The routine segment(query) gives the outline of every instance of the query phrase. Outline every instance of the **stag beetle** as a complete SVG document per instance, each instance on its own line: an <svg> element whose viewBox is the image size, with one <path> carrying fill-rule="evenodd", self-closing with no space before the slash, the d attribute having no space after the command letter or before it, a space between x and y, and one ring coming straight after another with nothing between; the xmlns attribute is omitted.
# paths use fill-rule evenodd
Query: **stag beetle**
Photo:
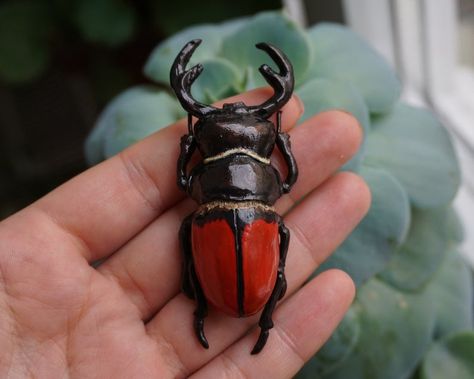
<svg viewBox="0 0 474 379"><path fill-rule="evenodd" d="M258 43L256 47L266 52L276 63L280 72L276 72L265 63L258 69L274 90L274 95L258 106L248 106L242 102L224 104L221 109L198 102L191 95L191 86L203 69L200 63L186 71L186 66L201 40L197 39L189 42L180 51L171 67L170 78L171 86L183 108L188 112L188 133L182 137L177 165L177 182L179 187L190 195L199 205L197 210L184 219L179 233L179 237L184 258L183 265L182 291L198 303L194 315L194 329L199 341L205 348L209 347L204 331L204 319L207 315L207 302L221 311L235 317L245 317L256 313L264 308L259 321L260 335L251 353L256 354L260 352L268 340L269 330L273 327L272 314L277 302L285 295L286 283L284 270L290 234L281 217L275 212L273 205L281 195L290 191L298 176L297 164L291 151L289 136L281 130L281 108L291 97L294 86L294 77L291 63L279 49L267 43ZM280 177L280 173L270 164L270 157L276 143L288 165L288 173L284 182ZM188 173L187 166L197 147L203 159ZM268 118L278 111L276 127ZM192 115L198 119L193 126Z"/></svg>

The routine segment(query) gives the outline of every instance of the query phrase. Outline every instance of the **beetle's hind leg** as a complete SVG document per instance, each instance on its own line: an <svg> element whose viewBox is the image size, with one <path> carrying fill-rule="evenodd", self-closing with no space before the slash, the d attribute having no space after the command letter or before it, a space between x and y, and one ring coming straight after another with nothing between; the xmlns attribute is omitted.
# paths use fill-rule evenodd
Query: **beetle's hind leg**
<svg viewBox="0 0 474 379"><path fill-rule="evenodd" d="M204 319L208 313L207 306L207 302L195 272L194 268L193 266L190 273L194 291L194 295L197 303L197 307L194 313L194 326L195 332L199 341L204 348L209 348L209 344L205 336L204 329Z"/></svg>
<svg viewBox="0 0 474 379"><path fill-rule="evenodd" d="M259 321L259 325L261 329L259 337L251 353L252 354L257 354L262 350L266 343L269 335L269 331L273 326L272 315L278 300L282 298L286 292L287 285L284 271L290 236L289 229L284 224L281 219L279 222L280 248L280 257L276 283L271 295L264 308Z"/></svg>
<svg viewBox="0 0 474 379"><path fill-rule="evenodd" d="M207 302L195 271L192 255L191 236L192 219L194 214L190 214L183 222L179 233L179 237L183 254L182 291L190 298L196 300L197 306L194 315L194 328L198 339L202 346L207 349L209 345L204 333L204 319L207 315Z"/></svg>

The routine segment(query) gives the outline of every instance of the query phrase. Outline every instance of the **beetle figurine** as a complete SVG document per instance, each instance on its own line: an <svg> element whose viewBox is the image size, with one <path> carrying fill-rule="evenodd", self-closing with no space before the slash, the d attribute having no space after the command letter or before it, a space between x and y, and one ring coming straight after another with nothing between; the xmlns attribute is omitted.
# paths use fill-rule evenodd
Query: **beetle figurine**
<svg viewBox="0 0 474 379"><path fill-rule="evenodd" d="M199 205L197 210L184 219L179 233L179 237L184 258L183 267L182 289L185 294L196 301L197 307L194 313L194 329L202 346L209 347L204 331L204 319L207 315L208 302L221 311L235 317L246 317L263 310L259 321L260 335L251 353L256 354L260 352L268 340L269 330L273 327L272 314L278 300L285 296L286 282L284 271L290 235L281 217L275 212L273 205L281 195L290 191L298 176L297 164L291 151L289 136L281 130L281 108L291 98L294 86L294 77L291 63L281 51L267 43L260 43L255 46L266 52L276 63L280 72L276 72L265 63L258 69L274 91L274 95L258 106L248 106L241 102L226 104L219 108L198 102L191 96L191 86L203 69L200 63L186 71L186 66L201 40L197 39L187 43L176 57L170 72L171 85L179 101L188 114L188 133L182 137L177 165L178 186L192 197ZM269 159L276 145L280 150L288 167L287 179L282 180L278 171L271 164ZM187 167L197 147L203 159L188 172ZM276 112L276 127L269 119ZM198 119L193 126L192 115Z"/></svg>

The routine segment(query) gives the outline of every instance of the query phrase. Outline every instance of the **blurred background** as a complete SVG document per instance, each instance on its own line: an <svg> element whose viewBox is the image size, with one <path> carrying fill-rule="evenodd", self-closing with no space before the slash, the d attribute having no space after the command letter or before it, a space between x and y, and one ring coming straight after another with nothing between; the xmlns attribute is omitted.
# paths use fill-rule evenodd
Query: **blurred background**
<svg viewBox="0 0 474 379"><path fill-rule="evenodd" d="M101 109L115 95L127 87L147 81L142 73L144 62L155 45L168 36L183 28L196 23L214 22L285 6L292 17L303 25L311 25L320 21L332 21L347 24L371 43L397 71L404 84L403 98L413 104L428 106L442 118L453 136L463 171L464 181L456 202L467 229L465 244L474 249L474 209L474 0L338 0L334 1L266 0L242 0L229 4L219 0L205 1L99 0L4 0L0 2L0 219L22 208L69 178L86 169L83 151L83 143Z"/></svg>

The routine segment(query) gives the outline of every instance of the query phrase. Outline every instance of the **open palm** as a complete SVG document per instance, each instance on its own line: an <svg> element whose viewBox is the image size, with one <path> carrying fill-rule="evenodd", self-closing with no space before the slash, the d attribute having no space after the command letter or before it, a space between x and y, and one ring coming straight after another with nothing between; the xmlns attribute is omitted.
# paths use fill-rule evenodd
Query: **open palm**
<svg viewBox="0 0 474 379"><path fill-rule="evenodd" d="M259 318L233 319L211 310L204 327L211 347L205 351L194 336L192 325L194 303L179 292L181 267L177 234L182 220L196 206L177 189L175 169L180 137L186 130L184 121L164 129L68 182L27 208L0 223L0 378L158 378L195 376L206 378L260 377L283 378L293 376L324 342L341 319L355 295L352 281L341 271L331 269L302 286L312 272L341 242L365 214L371 200L365 183L352 173L334 173L358 148L362 133L353 117L338 111L325 112L292 129L302 111L298 98L292 98L283 110L283 125L290 133L295 156L300 168L300 178L290 195L283 196L275 206L292 233L287 264L288 291L274 315L275 326L263 351L255 356L249 355L259 333L254 324ZM262 102L269 94L266 88L243 94L237 98L249 104ZM283 168L282 160L276 153L273 164ZM89 264L99 260L103 261L96 269Z"/></svg>

